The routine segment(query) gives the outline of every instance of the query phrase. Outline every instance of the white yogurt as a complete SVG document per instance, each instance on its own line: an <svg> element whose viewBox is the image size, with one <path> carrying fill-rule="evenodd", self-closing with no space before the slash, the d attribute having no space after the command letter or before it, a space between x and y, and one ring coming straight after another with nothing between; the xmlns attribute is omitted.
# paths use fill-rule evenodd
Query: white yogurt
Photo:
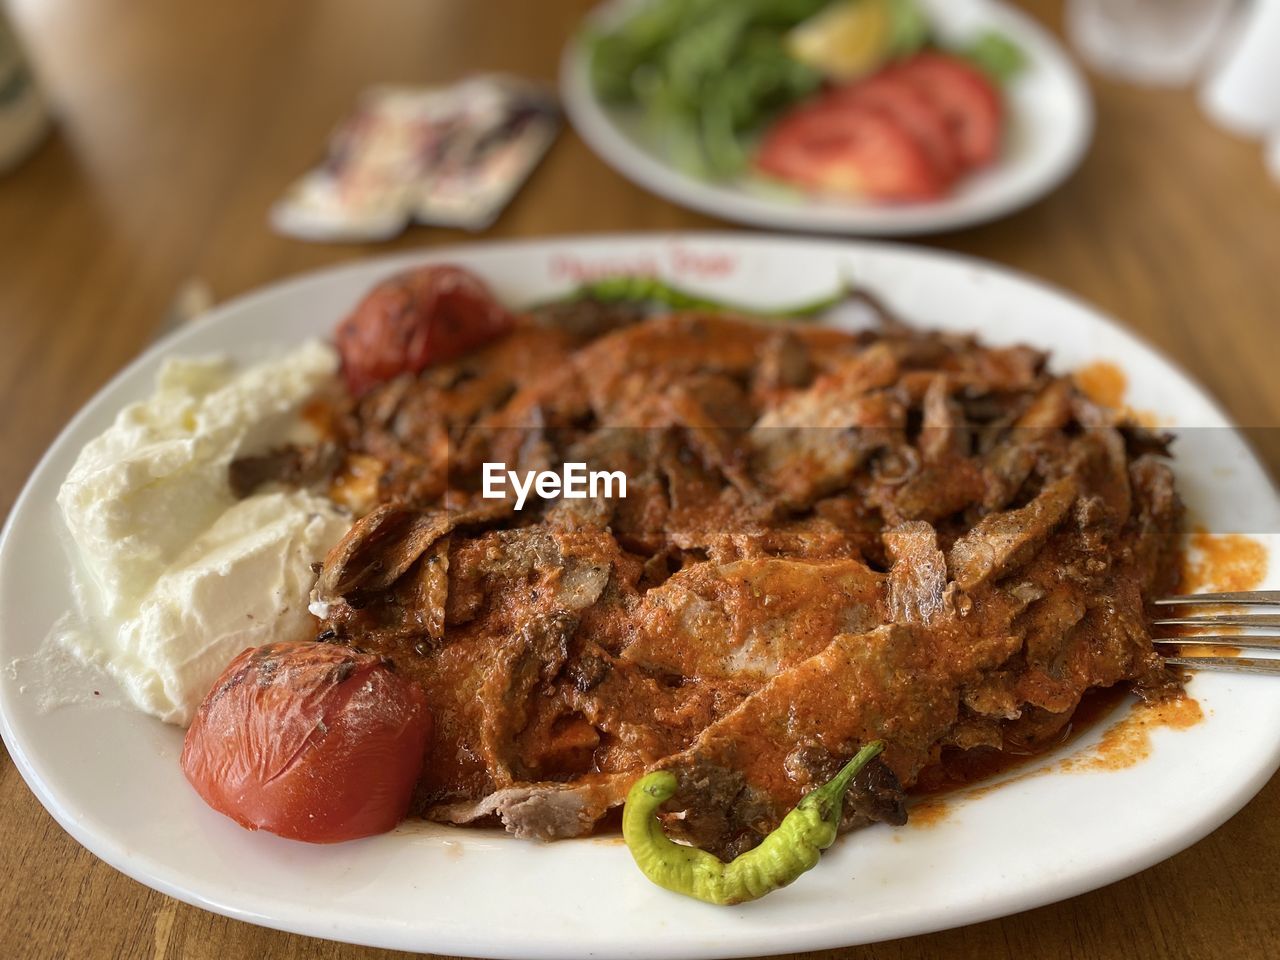
<svg viewBox="0 0 1280 960"><path fill-rule="evenodd" d="M263 492L237 502L228 483L228 466L235 457L264 452L298 432L300 407L336 375L337 357L329 346L312 340L281 359L237 372L227 360L173 359L162 368L154 395L121 411L112 427L84 448L59 492L57 500L89 580L80 591L82 628L61 633L61 640L79 656L107 668L138 707L169 722L185 724L227 662L244 648L278 640L307 638L316 626L306 607L315 576L311 568L350 528L351 518L325 498L299 490Z"/></svg>

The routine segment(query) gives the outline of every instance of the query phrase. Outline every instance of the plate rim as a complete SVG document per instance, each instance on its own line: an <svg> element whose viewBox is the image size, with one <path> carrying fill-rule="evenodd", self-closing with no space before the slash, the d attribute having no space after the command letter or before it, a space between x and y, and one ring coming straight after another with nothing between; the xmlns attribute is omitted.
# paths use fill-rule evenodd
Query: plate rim
<svg viewBox="0 0 1280 960"><path fill-rule="evenodd" d="M929 213L929 204L895 210L893 206L868 207L869 221L812 219L806 205L733 208L729 202L718 197L716 184L703 185L695 178L634 147L609 116L608 111L593 94L588 77L584 41L590 23L620 6L635 5L637 0L606 0L583 16L560 52L557 84L565 113L575 132L601 161L632 183L668 201L706 215L755 227L849 237L886 238L941 234L995 221L1036 203L1058 189L1081 165L1093 141L1097 119L1094 97L1082 71L1051 32L1029 14L1003 0L978 0L984 6L995 7L1053 53L1081 116L1080 136L1050 164L1040 177L982 207Z"/></svg>
<svg viewBox="0 0 1280 960"><path fill-rule="evenodd" d="M837 250L878 252L923 262L944 260L1037 289L1039 293L1065 300L1144 349L1194 385L1211 410L1226 423L1234 425L1214 396L1156 347L1083 298L1037 276L969 254L885 241L794 237L734 231L646 231L594 233L417 248L347 261L294 274L253 288L223 302L202 319L213 322L240 311L254 300L271 298L319 279L346 273L391 271L412 263L466 258L473 252L537 249L584 249L593 244L641 244L655 247L675 242L721 244L742 247L810 246ZM0 698L0 731L16 769L47 811L75 840L104 862L140 883L198 907L255 924L301 934L402 949L423 949L422 942L392 926L374 934L369 927L356 934L318 929L316 923L294 909L286 916L270 916L193 890L170 878L173 870L143 853L129 851L125 844L82 827L75 815L43 782L23 742L14 738L8 698ZM1079 874L1075 882L1060 886L1047 898L1042 891L997 898L980 908L957 912L944 923L921 927L904 918L875 936L880 940L945 929L1007 915L1075 896L1141 871L1202 839L1244 807L1280 767L1280 743L1278 739L1267 759L1248 780L1238 782L1229 799L1145 848L1141 856ZM93 394L59 432L33 468L0 530L0 565L5 561L11 532L36 491L34 482L59 447L110 391L142 365L180 345L203 322L168 334L135 357ZM428 949L470 956L565 956L554 941L515 951L496 951L471 938L436 938ZM789 951L827 948L866 940L831 940L829 936L786 933L786 940L761 942L768 950ZM593 956L683 956L689 951L648 945L641 951L606 947L592 949ZM745 956L733 947L719 952L700 950L698 956ZM1261 467L1255 450L1248 448L1251 459ZM5 629L0 619L0 644Z"/></svg>

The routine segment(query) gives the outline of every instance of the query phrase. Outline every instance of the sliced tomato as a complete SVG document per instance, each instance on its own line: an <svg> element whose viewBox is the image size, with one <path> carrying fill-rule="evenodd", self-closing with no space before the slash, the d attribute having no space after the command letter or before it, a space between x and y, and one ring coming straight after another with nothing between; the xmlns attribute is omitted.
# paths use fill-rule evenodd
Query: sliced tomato
<svg viewBox="0 0 1280 960"><path fill-rule="evenodd" d="M406 816L414 787L420 775L431 730L431 718L422 688L400 676L381 657L333 644L289 642L246 650L233 660L199 708L186 736L180 762L187 779L210 806L251 830L262 829L284 837L318 843L338 842L388 831Z"/></svg>
<svg viewBox="0 0 1280 960"><path fill-rule="evenodd" d="M357 396L379 383L407 372L417 374L428 365L449 361L510 331L516 318L493 297L485 283L469 271L453 265L432 265L402 273L375 286L337 328L335 338L348 388Z"/></svg>
<svg viewBox="0 0 1280 960"><path fill-rule="evenodd" d="M861 195L879 199L903 201L933 198L945 191L946 180L938 173L921 144L886 112L863 103L825 97L787 113L766 133L756 157L756 165L765 173L817 191Z"/></svg>
<svg viewBox="0 0 1280 960"><path fill-rule="evenodd" d="M943 111L917 88L889 71L880 73L862 81L833 89L828 96L839 101L862 103L885 112L920 144L940 177L948 184L959 175L964 165L959 144L950 129Z"/></svg>
<svg viewBox="0 0 1280 960"><path fill-rule="evenodd" d="M993 161L998 153L1002 136L1003 106L999 91L981 71L958 58L938 52L925 52L916 55L891 68L888 75L914 88L934 104L944 117L965 163L971 167L980 167Z"/></svg>

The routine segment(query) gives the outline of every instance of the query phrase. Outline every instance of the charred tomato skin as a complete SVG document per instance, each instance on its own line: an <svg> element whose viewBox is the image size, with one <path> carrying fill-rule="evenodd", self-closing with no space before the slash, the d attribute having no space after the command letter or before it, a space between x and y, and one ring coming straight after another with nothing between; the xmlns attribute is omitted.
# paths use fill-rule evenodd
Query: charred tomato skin
<svg viewBox="0 0 1280 960"><path fill-rule="evenodd" d="M452 360L508 332L515 323L515 316L497 301L481 279L463 268L446 264L419 267L394 276L376 285L338 326L333 337L341 359L344 379L351 394L359 396L375 385L405 373L416 374L429 365Z"/></svg>
<svg viewBox="0 0 1280 960"><path fill-rule="evenodd" d="M432 722L425 695L418 686L402 677L381 657L334 644L283 642L246 650L233 659L197 711L184 742L180 765L190 783L210 806L245 827L313 843L338 842L387 832L406 816L430 738Z"/></svg>

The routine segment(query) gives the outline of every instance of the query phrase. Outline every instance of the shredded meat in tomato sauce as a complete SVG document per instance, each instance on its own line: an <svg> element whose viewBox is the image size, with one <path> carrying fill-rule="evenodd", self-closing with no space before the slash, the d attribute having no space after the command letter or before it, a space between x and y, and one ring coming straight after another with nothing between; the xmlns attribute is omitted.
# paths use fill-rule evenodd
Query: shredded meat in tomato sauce
<svg viewBox="0 0 1280 960"><path fill-rule="evenodd" d="M877 329L854 333L693 313L641 318L581 304L568 316L523 317L505 337L459 359L379 385L356 400L338 400L326 419L341 460L330 489L364 516L325 562L316 591L328 607L321 638L382 653L425 689L437 726L415 801L425 818L456 823L501 821L513 834L551 839L592 832L644 771L672 769L680 783L668 829L725 857L753 847L807 791L821 783L865 742L883 737L888 747L850 790L844 826L905 819L904 793L947 750L1033 749L1058 737L1087 690L1123 683L1150 698L1176 690L1178 681L1151 647L1144 602L1172 588L1181 508L1161 440L1091 402L1030 347L989 347L970 337L912 330L886 317ZM541 499L533 493L523 509L479 495L485 461L523 472L574 462L627 474L627 498Z"/></svg>

